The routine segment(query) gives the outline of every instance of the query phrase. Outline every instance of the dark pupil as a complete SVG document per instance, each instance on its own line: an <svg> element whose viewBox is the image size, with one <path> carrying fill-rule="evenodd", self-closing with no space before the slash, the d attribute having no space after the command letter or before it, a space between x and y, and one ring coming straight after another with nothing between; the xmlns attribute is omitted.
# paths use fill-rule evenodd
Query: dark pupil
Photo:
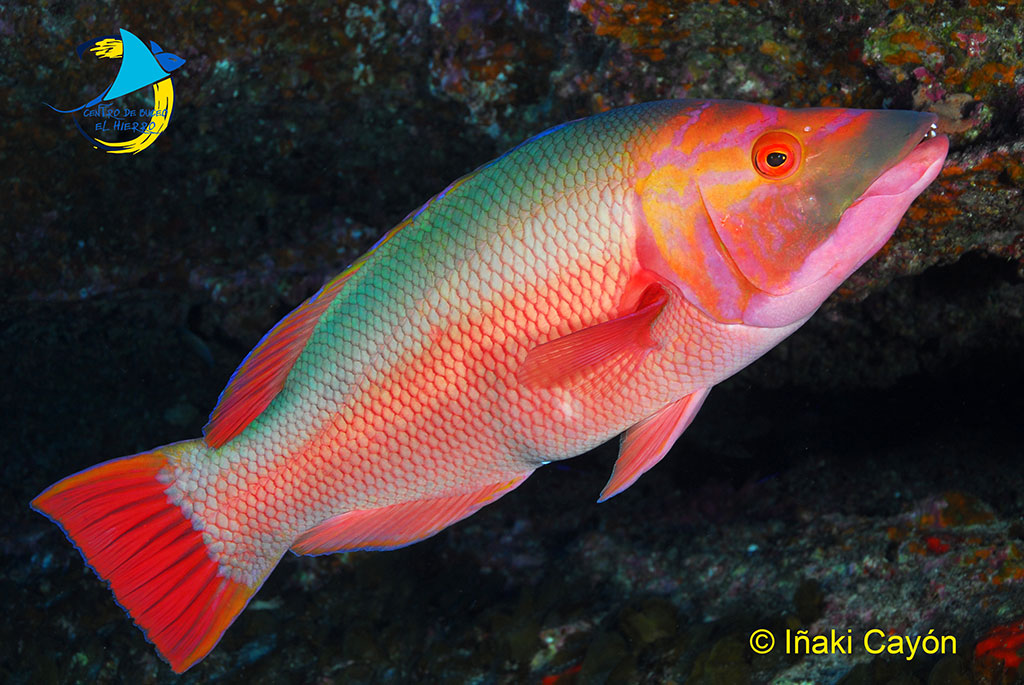
<svg viewBox="0 0 1024 685"><path fill-rule="evenodd" d="M784 153L778 152L771 152L766 157L767 164L771 167L778 167L786 163L787 157Z"/></svg>

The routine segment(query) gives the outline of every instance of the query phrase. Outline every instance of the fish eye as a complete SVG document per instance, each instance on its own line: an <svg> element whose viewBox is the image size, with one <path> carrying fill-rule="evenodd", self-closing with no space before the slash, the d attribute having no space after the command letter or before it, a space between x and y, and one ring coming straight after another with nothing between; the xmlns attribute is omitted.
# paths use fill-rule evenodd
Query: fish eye
<svg viewBox="0 0 1024 685"><path fill-rule="evenodd" d="M770 180L780 180L791 176L799 167L802 155L799 141L792 135L784 131L773 131L764 134L754 143L751 155L753 166L760 175Z"/></svg>

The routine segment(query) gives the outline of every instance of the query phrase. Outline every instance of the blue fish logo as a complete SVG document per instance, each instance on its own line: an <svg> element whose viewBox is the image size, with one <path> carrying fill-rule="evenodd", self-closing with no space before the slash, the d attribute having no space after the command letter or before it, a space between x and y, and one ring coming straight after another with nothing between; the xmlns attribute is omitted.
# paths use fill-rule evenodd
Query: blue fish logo
<svg viewBox="0 0 1024 685"><path fill-rule="evenodd" d="M102 110L93 116L106 114L102 104L111 101L152 85L154 96L154 107L148 111L151 119L143 125L134 121L131 125L115 122L115 130L138 130L143 133L130 141L118 142L107 142L96 139L85 132L77 117L73 118L79 131L96 148L113 153L128 153L135 154L152 144L169 123L173 103L173 87L170 74L184 64L186 60L172 53L165 51L152 40L148 46L134 34L122 28L119 32L120 36L106 36L92 39L78 46L76 53L80 59L87 50L100 59L121 59L121 65L114 80L108 88L88 102L74 109L62 110L45 103L50 108L58 113L71 114L84 110L99 105Z"/></svg>

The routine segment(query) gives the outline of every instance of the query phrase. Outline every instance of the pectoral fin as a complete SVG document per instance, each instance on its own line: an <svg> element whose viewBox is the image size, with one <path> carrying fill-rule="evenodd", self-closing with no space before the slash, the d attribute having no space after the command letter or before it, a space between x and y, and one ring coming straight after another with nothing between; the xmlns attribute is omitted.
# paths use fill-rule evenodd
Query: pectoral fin
<svg viewBox="0 0 1024 685"><path fill-rule="evenodd" d="M631 427L622 436L619 455L610 478L597 501L602 502L621 492L635 482L639 477L662 459L680 435L689 425L707 397L709 389L701 389L663 408L658 412Z"/></svg>
<svg viewBox="0 0 1024 685"><path fill-rule="evenodd" d="M668 289L659 282L652 282L648 279L639 290L639 296L632 311L616 318L580 330L537 346L529 352L518 374L519 379L527 388L571 387L587 392L628 377L649 352L658 347L651 335L652 325L669 301Z"/></svg>

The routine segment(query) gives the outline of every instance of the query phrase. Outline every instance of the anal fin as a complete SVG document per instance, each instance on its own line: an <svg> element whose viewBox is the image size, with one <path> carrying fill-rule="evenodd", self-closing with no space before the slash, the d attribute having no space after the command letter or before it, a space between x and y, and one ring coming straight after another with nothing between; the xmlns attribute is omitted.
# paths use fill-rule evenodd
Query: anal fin
<svg viewBox="0 0 1024 685"><path fill-rule="evenodd" d="M623 491L635 482L639 477L662 459L682 433L690 424L709 393L709 388L697 391L663 408L653 415L631 427L622 436L619 455L610 478L597 501L602 502Z"/></svg>
<svg viewBox="0 0 1024 685"><path fill-rule="evenodd" d="M314 555L344 551L394 549L408 545L434 535L446 527L472 514L519 486L531 473L526 473L505 481L489 485L478 490L452 496L411 501L374 509L350 511L333 517L301 534L290 548L295 554Z"/></svg>

